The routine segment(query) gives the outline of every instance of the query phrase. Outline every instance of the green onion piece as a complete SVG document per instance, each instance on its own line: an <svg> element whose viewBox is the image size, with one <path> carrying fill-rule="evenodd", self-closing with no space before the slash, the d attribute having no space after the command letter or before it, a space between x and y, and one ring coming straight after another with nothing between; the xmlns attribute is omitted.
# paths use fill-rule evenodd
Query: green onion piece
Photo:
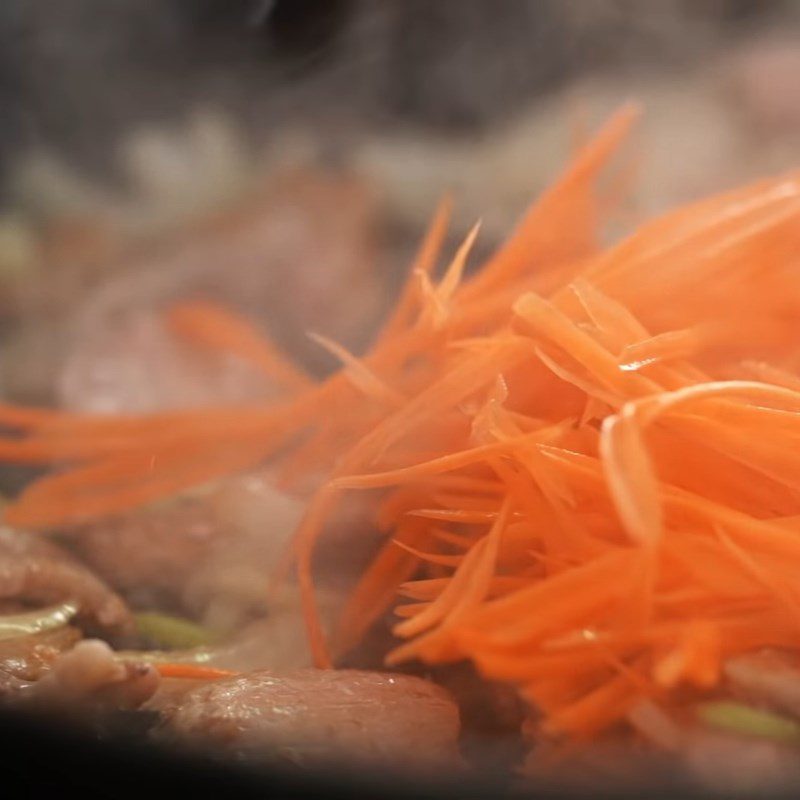
<svg viewBox="0 0 800 800"><path fill-rule="evenodd" d="M213 642L213 637L210 632L201 626L188 620L159 612L143 612L135 615L139 632L158 647L168 650L187 649L208 645Z"/></svg>
<svg viewBox="0 0 800 800"><path fill-rule="evenodd" d="M0 616L0 640L15 638L22 636L35 634L63 627L78 613L78 605L72 601L28 612Z"/></svg>
<svg viewBox="0 0 800 800"><path fill-rule="evenodd" d="M698 717L707 725L739 734L787 742L800 743L800 723L773 713L732 701L718 701L703 704L697 708Z"/></svg>

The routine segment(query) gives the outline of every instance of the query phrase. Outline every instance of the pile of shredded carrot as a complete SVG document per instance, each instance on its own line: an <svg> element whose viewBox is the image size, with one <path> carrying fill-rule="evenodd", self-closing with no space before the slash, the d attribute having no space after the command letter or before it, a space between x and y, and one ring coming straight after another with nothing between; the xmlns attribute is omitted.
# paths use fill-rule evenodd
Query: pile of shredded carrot
<svg viewBox="0 0 800 800"><path fill-rule="evenodd" d="M439 263L450 207L444 202L436 213L393 314L361 358L320 336L317 340L343 362L340 371L320 383L308 377L244 321L209 303L191 302L170 309L166 321L185 342L238 354L285 388L285 399L267 406L212 408L135 417L86 416L5 406L0 411L0 459L53 465L53 472L31 484L7 510L8 524L53 529L124 511L207 481L269 463L289 490L316 475L320 481L287 558L297 570L311 641L320 667L349 649L399 599L398 647L387 657L390 665L413 658L435 663L471 659L485 677L513 683L540 712L547 732L588 737L621 721L641 699L668 706L685 692L714 688L725 658L766 645L800 649L800 183L800 172L780 176L679 208L644 225L615 246L602 247L601 234L620 189L603 174L638 113L626 106L580 149L558 181L538 199L506 244L471 276L464 273L477 227L445 266ZM332 642L325 641L318 621L313 591L313 549L345 491L380 491L376 526L387 535L382 550L356 586Z"/></svg>

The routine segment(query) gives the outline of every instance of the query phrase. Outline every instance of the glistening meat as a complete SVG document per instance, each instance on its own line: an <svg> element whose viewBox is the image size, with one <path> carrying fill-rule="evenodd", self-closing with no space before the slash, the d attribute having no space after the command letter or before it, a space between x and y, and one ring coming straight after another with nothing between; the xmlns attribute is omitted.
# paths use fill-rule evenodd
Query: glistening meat
<svg viewBox="0 0 800 800"><path fill-rule="evenodd" d="M460 726L457 707L445 692L429 682L414 677L353 670L300 670L283 673L263 671L211 683L189 691L168 715L167 733L199 738L232 750L282 758L298 763L329 761L343 757L353 761L413 767L456 766L459 760L456 744Z"/></svg>

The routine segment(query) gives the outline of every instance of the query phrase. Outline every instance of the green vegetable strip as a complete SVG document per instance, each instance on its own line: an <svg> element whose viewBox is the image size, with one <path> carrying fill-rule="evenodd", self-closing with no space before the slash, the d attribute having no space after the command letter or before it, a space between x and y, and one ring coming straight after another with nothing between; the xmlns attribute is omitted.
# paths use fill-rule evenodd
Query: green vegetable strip
<svg viewBox="0 0 800 800"><path fill-rule="evenodd" d="M188 649L208 645L213 642L213 637L209 631L197 624L185 619L157 612L143 612L135 615L136 620L139 631L142 635L153 642L157 647L169 650L174 649Z"/></svg>
<svg viewBox="0 0 800 800"><path fill-rule="evenodd" d="M750 736L800 744L800 723L773 713L732 701L707 702L697 708L698 718L710 726L736 733Z"/></svg>

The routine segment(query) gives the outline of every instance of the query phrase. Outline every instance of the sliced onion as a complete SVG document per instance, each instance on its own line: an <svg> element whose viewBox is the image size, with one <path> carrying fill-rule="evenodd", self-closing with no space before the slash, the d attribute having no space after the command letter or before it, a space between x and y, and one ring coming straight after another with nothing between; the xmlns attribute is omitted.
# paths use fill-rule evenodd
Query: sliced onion
<svg viewBox="0 0 800 800"><path fill-rule="evenodd" d="M60 604L32 611L9 615L0 615L0 640L15 638L22 636L35 634L64 627L78 612L78 604L73 601L68 601Z"/></svg>
<svg viewBox="0 0 800 800"><path fill-rule="evenodd" d="M115 651L115 656L119 661L140 662L151 664L179 662L189 664L208 664L219 654L213 648L199 647L189 650L182 650L177 656L175 651L157 650L125 650Z"/></svg>

